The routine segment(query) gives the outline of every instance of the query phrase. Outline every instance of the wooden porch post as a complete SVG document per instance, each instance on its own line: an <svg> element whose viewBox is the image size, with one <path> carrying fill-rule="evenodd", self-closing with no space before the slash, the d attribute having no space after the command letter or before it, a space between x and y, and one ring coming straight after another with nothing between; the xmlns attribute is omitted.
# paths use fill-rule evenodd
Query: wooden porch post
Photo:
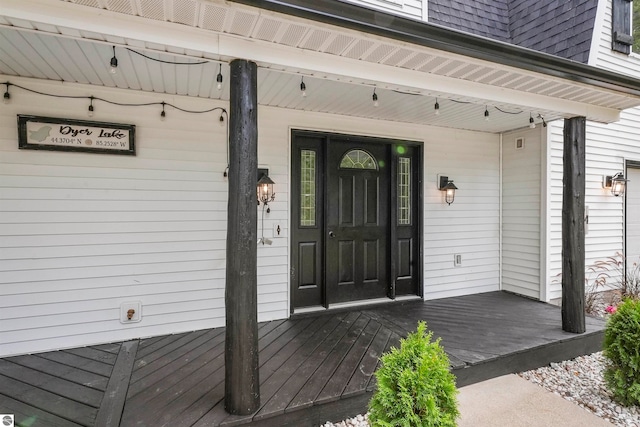
<svg viewBox="0 0 640 427"><path fill-rule="evenodd" d="M226 310L225 373L225 408L230 414L247 415L257 411L260 403L259 380L257 312L257 218L256 199L257 155L257 65L253 62L237 59L230 63L229 166L229 183L225 306Z"/></svg>
<svg viewBox="0 0 640 427"><path fill-rule="evenodd" d="M562 240L562 329L567 332L584 333L586 329L585 322L585 229L584 221L585 209L585 168L586 117L575 117L564 121L563 168Z"/></svg>

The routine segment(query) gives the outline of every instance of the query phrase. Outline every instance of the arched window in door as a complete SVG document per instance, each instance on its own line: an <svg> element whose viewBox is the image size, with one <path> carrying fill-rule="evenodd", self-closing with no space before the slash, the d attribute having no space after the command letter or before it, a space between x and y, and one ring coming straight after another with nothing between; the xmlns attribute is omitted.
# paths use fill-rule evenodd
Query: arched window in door
<svg viewBox="0 0 640 427"><path fill-rule="evenodd" d="M355 169L378 170L378 166L377 162L374 157L365 151L360 149L354 149L347 152L343 157L340 163L340 169Z"/></svg>

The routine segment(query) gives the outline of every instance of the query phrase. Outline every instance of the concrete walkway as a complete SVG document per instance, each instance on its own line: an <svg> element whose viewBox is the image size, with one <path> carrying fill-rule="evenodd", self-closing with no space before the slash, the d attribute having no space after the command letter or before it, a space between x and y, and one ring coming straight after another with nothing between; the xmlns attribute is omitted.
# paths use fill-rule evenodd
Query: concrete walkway
<svg viewBox="0 0 640 427"><path fill-rule="evenodd" d="M460 393L458 397L461 416L458 427L505 427L559 427L611 427L613 424L546 390L516 375L506 375L460 388Z"/></svg>

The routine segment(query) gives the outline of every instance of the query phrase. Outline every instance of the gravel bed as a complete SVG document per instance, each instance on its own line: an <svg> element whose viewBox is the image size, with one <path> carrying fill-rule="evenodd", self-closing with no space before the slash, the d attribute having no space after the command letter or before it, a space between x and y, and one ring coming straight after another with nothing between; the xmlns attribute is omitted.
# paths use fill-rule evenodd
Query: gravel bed
<svg viewBox="0 0 640 427"><path fill-rule="evenodd" d="M553 363L546 367L520 373L518 375L572 402L619 427L640 427L640 406L625 407L613 401L610 393L606 388L603 376L605 364L605 359L601 352L579 357L575 359L558 363ZM320 427L369 427L366 413L334 424L329 421ZM591 315L604 318L608 315L606 311L608 297L602 299L594 304Z"/></svg>
<svg viewBox="0 0 640 427"><path fill-rule="evenodd" d="M601 352L579 357L575 359L558 363L553 363L549 366L521 373L520 376L572 402L619 427L640 427L640 410L637 406L631 407L624 407L612 401L611 395L606 388L602 373L605 365L605 359Z"/></svg>

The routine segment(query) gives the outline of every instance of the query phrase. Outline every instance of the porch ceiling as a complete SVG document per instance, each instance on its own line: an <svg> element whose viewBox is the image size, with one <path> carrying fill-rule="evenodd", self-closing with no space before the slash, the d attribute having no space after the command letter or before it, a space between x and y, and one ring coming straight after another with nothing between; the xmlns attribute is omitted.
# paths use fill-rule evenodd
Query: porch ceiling
<svg viewBox="0 0 640 427"><path fill-rule="evenodd" d="M167 0L163 2L148 0L35 0L27 3L20 0L4 0L0 18L0 74L216 99L228 100L228 62L236 57L255 60L259 65L258 100L261 105L491 132L498 132L528 126L530 114L539 124L538 113L548 121L582 114L593 120L608 122L617 120L620 110L640 105L639 96L477 59L233 3L198 0ZM125 47L164 61L188 61L210 60L207 64L195 66L165 64L149 60L129 51ZM114 75L108 72L109 59L113 56L112 45L116 46L119 72ZM217 90L215 79L220 62L225 81L222 90ZM379 99L379 107L374 107L371 99L374 86ZM308 95L301 97L300 80L303 75ZM440 115L433 114L436 97L440 106ZM491 120L485 121L484 112L488 106Z"/></svg>

